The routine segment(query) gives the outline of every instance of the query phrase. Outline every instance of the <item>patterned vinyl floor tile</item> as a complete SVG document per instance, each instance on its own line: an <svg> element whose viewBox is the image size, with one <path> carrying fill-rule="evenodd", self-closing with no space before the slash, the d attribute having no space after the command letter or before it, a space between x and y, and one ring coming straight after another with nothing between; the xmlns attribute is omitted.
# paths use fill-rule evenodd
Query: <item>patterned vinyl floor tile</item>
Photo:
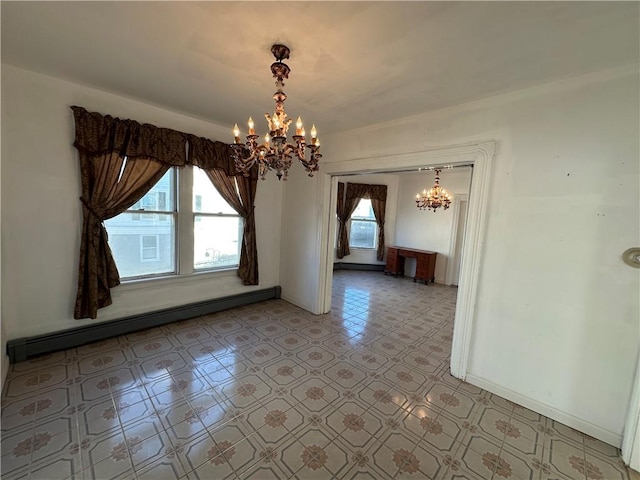
<svg viewBox="0 0 640 480"><path fill-rule="evenodd" d="M616 448L451 376L449 366L457 289L440 285L425 285L375 272L336 271L331 313L317 317L282 300L271 300L57 352L11 366L2 395L1 478L9 480L66 480L70 479L167 480L371 479L496 480L630 480Z"/></svg>

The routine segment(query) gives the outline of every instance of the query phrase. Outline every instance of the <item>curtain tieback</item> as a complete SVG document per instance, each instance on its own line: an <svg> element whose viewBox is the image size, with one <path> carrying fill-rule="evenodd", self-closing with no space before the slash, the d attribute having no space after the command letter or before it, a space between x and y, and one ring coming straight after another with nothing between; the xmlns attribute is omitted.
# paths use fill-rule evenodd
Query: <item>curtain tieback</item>
<svg viewBox="0 0 640 480"><path fill-rule="evenodd" d="M89 212L101 222L102 222L102 218L101 217L90 205L83 197L79 197L79 198L84 206L85 207L86 207Z"/></svg>

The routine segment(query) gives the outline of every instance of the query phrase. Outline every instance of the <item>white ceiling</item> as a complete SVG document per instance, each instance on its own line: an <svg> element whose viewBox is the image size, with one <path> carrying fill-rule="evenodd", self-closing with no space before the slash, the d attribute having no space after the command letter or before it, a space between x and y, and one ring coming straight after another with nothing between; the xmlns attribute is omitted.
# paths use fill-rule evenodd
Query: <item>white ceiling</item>
<svg viewBox="0 0 640 480"><path fill-rule="evenodd" d="M398 118L555 80L639 62L639 2L629 2L137 2L1 2L2 62L81 83L227 125L243 124L251 114L263 131L261 115L273 109L270 46L278 41L291 47L291 77L286 83L288 114L316 124L320 134Z"/></svg>

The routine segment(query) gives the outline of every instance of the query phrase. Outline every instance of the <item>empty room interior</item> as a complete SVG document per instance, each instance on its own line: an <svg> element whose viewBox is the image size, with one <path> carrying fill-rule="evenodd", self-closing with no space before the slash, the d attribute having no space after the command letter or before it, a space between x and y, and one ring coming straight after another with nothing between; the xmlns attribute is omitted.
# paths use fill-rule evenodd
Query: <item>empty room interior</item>
<svg viewBox="0 0 640 480"><path fill-rule="evenodd" d="M167 479L396 479L635 480L640 472L640 2L625 2L368 2L6 2L1 2L0 316L2 392L0 477L4 480Z"/></svg>

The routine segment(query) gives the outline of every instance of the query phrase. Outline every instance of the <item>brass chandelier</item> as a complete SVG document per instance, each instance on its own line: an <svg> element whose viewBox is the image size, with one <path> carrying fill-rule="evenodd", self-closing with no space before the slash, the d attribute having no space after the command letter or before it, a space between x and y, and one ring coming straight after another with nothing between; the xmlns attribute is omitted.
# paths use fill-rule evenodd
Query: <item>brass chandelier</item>
<svg viewBox="0 0 640 480"><path fill-rule="evenodd" d="M434 212L441 207L445 210L449 208L451 201L451 197L447 191L442 187L440 185L440 178L439 176L441 169L435 169L435 183L433 187L427 191L426 189L420 194L416 194L416 206L421 210L429 209Z"/></svg>
<svg viewBox="0 0 640 480"><path fill-rule="evenodd" d="M264 180L268 171L274 170L278 179L287 180L288 171L292 163L292 155L296 156L311 178L318 169L318 161L322 156L319 152L320 144L315 126L311 130L311 144L307 146L305 132L300 117L298 117L292 143L287 142L287 133L291 122L284 110L284 102L288 96L283 92L284 83L283 79L287 79L291 68L281 60L289 58L290 50L286 45L274 44L271 49L276 61L271 66L271 71L275 79L276 91L273 95L275 102L275 110L272 116L267 112L265 116L268 126L268 132L264 137L264 143L258 143L259 136L255 132L253 119L249 116L246 143L241 143L238 125L233 128L234 142L231 146L233 150L233 157L237 171L247 176L256 163L259 170L259 176ZM310 150L308 160L305 148Z"/></svg>

